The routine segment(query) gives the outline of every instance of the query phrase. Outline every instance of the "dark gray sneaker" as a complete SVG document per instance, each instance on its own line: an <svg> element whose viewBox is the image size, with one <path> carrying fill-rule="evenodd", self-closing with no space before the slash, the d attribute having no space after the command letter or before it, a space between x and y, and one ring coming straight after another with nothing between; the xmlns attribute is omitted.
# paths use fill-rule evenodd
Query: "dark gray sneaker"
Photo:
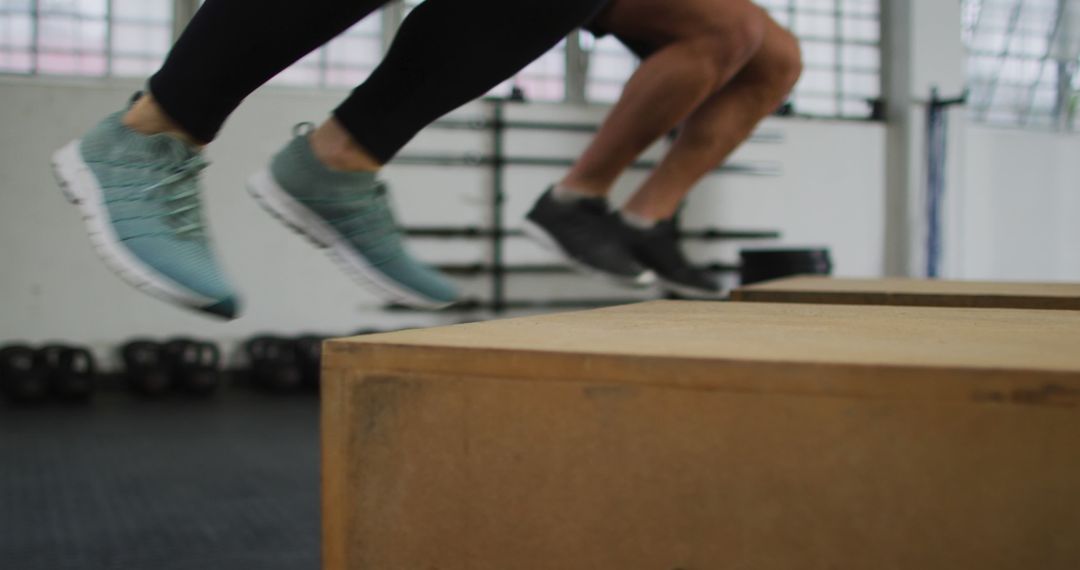
<svg viewBox="0 0 1080 570"><path fill-rule="evenodd" d="M526 234L544 247L560 255L575 268L591 273L597 273L612 279L618 284L638 288L649 287L655 283L657 277L635 260L622 241L620 227L610 215L607 202L604 198L584 199L571 202L558 202L553 195L553 189L549 188L538 200L527 215L523 225Z"/></svg>
<svg viewBox="0 0 1080 570"><path fill-rule="evenodd" d="M656 273L662 288L682 296L710 298L720 296L722 289L717 279L711 274L692 265L686 258L679 246L678 229L673 221L658 222L655 226L649 229L634 228L624 222L617 212L610 215L614 224L618 225L625 244L638 262Z"/></svg>

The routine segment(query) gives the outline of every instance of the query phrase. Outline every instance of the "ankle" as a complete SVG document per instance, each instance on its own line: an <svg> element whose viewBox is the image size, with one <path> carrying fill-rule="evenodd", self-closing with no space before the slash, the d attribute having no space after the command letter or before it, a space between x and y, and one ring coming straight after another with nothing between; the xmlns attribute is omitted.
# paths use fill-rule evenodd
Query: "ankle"
<svg viewBox="0 0 1080 570"><path fill-rule="evenodd" d="M619 211L619 215L622 221L629 227L640 230L649 230L655 227L661 220L648 215L644 215L623 209Z"/></svg>
<svg viewBox="0 0 1080 570"><path fill-rule="evenodd" d="M188 133L178 124L169 117L149 93L144 93L122 117L122 123L130 129L143 135L167 134L176 138L193 147L201 148L206 145Z"/></svg>
<svg viewBox="0 0 1080 570"><path fill-rule="evenodd" d="M606 198L609 190L606 186L602 186L574 180L565 179L554 185L554 193L556 197L584 199L595 198Z"/></svg>
<svg viewBox="0 0 1080 570"><path fill-rule="evenodd" d="M309 142L315 156L323 165L332 170L350 172L378 172L383 165L358 144L354 141L352 137L335 118L330 118L312 132L309 136Z"/></svg>
<svg viewBox="0 0 1080 570"><path fill-rule="evenodd" d="M606 195L585 191L581 191L576 188L568 186L562 183L558 183L553 186L551 193L553 199L557 202L567 204L573 203L584 200L606 199Z"/></svg>
<svg viewBox="0 0 1080 570"><path fill-rule="evenodd" d="M620 209L620 214L624 219L638 222L642 225L653 225L673 219L676 213L678 204L671 208L664 202L651 201L643 198L640 192L631 197Z"/></svg>

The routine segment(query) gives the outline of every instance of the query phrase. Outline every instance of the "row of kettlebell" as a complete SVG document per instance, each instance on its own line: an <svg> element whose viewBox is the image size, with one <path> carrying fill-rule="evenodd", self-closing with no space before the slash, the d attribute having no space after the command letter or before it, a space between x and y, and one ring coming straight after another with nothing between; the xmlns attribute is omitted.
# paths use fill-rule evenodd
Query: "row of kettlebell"
<svg viewBox="0 0 1080 570"><path fill-rule="evenodd" d="M215 343L189 338L177 338L162 342L141 337L120 346L119 353L123 366L121 374L126 386L137 395L153 398L179 393L200 397L210 397L224 384L224 376L221 351ZM91 350L84 347L52 344L37 348L20 344L0 348L0 390L12 401L23 404L44 402L53 399L72 402L86 402L91 400L100 383ZM272 393L285 393L318 389L320 372L322 343L326 337L311 335L294 337L259 335L246 340L241 346L248 366L239 370L240 377L255 387Z"/></svg>
<svg viewBox="0 0 1080 570"><path fill-rule="evenodd" d="M127 383L136 392L146 396L161 396L176 390L199 396L211 395L222 384L221 355L216 345L206 342L179 339L165 343L142 340L130 342L121 349ZM285 337L266 335L258 335L244 342L242 347L248 366L238 371L253 387L275 393L285 393L306 389L318 389L322 338L318 336Z"/></svg>
<svg viewBox="0 0 1080 570"><path fill-rule="evenodd" d="M68 402L87 402L92 398L97 386L96 366L91 352L85 347L51 344L36 348L22 344L14 344L0 348L0 391L11 401L22 404L40 403L53 399Z"/></svg>

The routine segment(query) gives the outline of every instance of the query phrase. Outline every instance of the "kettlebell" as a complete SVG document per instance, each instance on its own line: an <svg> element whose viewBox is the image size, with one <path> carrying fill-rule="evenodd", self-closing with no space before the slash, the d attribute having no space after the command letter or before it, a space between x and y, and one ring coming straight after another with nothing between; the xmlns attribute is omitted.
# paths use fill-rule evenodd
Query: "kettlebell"
<svg viewBox="0 0 1080 570"><path fill-rule="evenodd" d="M213 343L184 338L178 338L167 342L164 347L173 386L189 394L202 397L211 396L220 386L220 351Z"/></svg>
<svg viewBox="0 0 1080 570"><path fill-rule="evenodd" d="M12 345L0 349L0 388L6 397L14 403L22 405L38 404L47 400L49 393L49 384L48 375L36 365L35 351L27 345Z"/></svg>
<svg viewBox="0 0 1080 570"><path fill-rule="evenodd" d="M304 377L295 344L291 340L274 336L264 335L255 337L245 343L245 352L248 358L250 378L253 384L257 387L271 392L280 393L295 391L303 385Z"/></svg>
<svg viewBox="0 0 1080 570"><path fill-rule="evenodd" d="M300 364L303 382L306 387L318 390L320 385L322 348L324 337L313 335L307 335L295 338L295 347L299 357Z"/></svg>
<svg viewBox="0 0 1080 570"><path fill-rule="evenodd" d="M171 390L173 384L168 361L162 345L156 342L144 339L139 339L126 343L121 349L121 355L125 368L125 377L128 387L135 393L145 397L154 398L161 397Z"/></svg>
<svg viewBox="0 0 1080 570"><path fill-rule="evenodd" d="M61 401L86 403L91 399L96 389L96 375L94 358L87 348L53 344L41 348L35 353L36 365L47 376L50 393Z"/></svg>

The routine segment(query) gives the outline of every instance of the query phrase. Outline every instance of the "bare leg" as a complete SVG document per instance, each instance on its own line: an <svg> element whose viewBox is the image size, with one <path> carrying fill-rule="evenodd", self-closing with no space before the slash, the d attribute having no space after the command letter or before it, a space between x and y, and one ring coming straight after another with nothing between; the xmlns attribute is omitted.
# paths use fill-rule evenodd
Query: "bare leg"
<svg viewBox="0 0 1080 570"><path fill-rule="evenodd" d="M150 93L144 93L139 98L123 116L122 121L125 126L139 133L147 135L164 133L172 135L193 147L199 148L205 145L191 135L167 115Z"/></svg>
<svg viewBox="0 0 1080 570"><path fill-rule="evenodd" d="M563 180L562 185L584 193L604 196L618 177L647 147L684 120L740 71L760 48L765 34L765 14L748 0L615 0L599 20L602 27L621 36L645 42L659 48L644 61L625 86L622 95L587 150Z"/></svg>
<svg viewBox="0 0 1080 570"><path fill-rule="evenodd" d="M623 208L624 211L649 220L664 220L674 215L679 205L692 188L706 173L720 164L751 135L757 124L779 106L795 84L801 72L801 60L797 39L769 18L764 43L748 64L731 82L702 105L685 121L678 137L665 157Z"/></svg>
<svg viewBox="0 0 1080 570"><path fill-rule="evenodd" d="M332 117L322 123L310 136L310 144L315 155L321 162L332 170L360 172L377 172L384 166L361 146L355 140L336 118Z"/></svg>

